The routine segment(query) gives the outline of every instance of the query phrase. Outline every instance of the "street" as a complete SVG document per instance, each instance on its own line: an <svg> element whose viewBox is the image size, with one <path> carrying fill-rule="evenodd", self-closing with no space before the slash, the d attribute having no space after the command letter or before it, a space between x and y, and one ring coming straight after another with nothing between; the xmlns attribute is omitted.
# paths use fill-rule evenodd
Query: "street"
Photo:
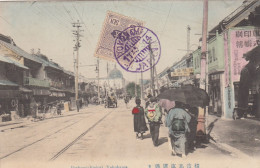
<svg viewBox="0 0 260 168"><path fill-rule="evenodd" d="M152 163L148 161L172 164L168 161L181 162L179 163L190 161L194 164L197 162L203 165L203 162L211 160L214 162L214 158L221 160L227 160L232 161L240 159L244 157L230 151L223 149L215 143L203 144L201 148L197 148L193 153L189 153L186 158L180 158L176 156L171 156L168 145L167 132L167 128L162 125L160 129L160 144L157 148L153 146L149 132L146 132L143 140L136 139L133 130L133 120L131 110L135 103L131 100L128 110L121 101L118 108L105 108L102 106L91 106L80 111L74 115L64 116L32 123L18 128L5 130L0 133L1 137L0 141L3 146L1 146L0 157L2 165L28 160L45 163L47 162L64 163L64 161L71 163L78 161L84 161L88 163L104 163L107 161L115 161L115 163L122 161L128 161L127 167L134 163L147 161L147 165Z"/></svg>

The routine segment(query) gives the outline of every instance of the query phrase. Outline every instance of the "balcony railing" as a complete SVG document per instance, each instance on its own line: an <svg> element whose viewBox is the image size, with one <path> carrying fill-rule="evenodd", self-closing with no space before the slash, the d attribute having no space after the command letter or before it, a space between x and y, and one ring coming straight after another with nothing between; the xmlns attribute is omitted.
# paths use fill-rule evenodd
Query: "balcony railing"
<svg viewBox="0 0 260 168"><path fill-rule="evenodd" d="M42 80L30 77L25 77L24 80L24 85L33 86L46 87L50 87L50 83L46 80Z"/></svg>

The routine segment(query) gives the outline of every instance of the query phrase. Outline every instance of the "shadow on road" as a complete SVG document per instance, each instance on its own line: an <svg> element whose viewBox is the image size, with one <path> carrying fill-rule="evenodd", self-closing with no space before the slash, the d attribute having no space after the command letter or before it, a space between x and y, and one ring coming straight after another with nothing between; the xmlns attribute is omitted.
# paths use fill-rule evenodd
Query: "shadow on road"
<svg viewBox="0 0 260 168"><path fill-rule="evenodd" d="M149 133L144 135L143 136L144 139L151 138L151 134Z"/></svg>
<svg viewBox="0 0 260 168"><path fill-rule="evenodd" d="M212 136L210 134L212 131L215 125L215 124L218 120L219 119L215 119L214 121L209 124L207 128L208 130L208 137L207 137L209 142L209 140L211 140L215 142L216 144L216 142Z"/></svg>
<svg viewBox="0 0 260 168"><path fill-rule="evenodd" d="M159 144L160 145L161 145L166 142L168 142L168 138L167 137L164 137L160 138L158 142Z"/></svg>

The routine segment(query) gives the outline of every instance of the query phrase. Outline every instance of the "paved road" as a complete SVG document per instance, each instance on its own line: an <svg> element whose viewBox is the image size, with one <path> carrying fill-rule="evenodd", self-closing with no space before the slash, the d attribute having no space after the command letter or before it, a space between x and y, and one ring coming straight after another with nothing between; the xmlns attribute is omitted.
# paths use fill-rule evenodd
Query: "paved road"
<svg viewBox="0 0 260 168"><path fill-rule="evenodd" d="M189 153L186 159L171 156L167 141L167 128L161 125L160 132L160 145L154 148L149 132L145 133L145 140L137 140L133 131L133 120L130 108L128 109L119 103L119 107L106 109L102 106L93 106L82 110L78 113L74 115L60 117L32 123L18 128L5 130L4 132L0 132L0 142L1 146L0 155L0 167L10 167L15 163L20 163L27 164L35 162L39 163L58 164L64 164L72 168L74 164L88 166L108 165L112 168L114 164L121 166L136 167L155 167L157 163L160 163L161 167L165 164L182 164L182 163L195 165L197 162L201 167L205 164L211 163L211 167L219 167L224 161L229 164L234 163L244 157L226 150L214 143L206 144L201 148L196 149L193 153ZM133 107L133 102L128 106Z"/></svg>
<svg viewBox="0 0 260 168"><path fill-rule="evenodd" d="M213 127L216 139L218 142L227 144L241 151L251 157L258 158L260 158L260 122L256 120L250 119L232 120L228 120L216 119L214 123L214 127Z"/></svg>

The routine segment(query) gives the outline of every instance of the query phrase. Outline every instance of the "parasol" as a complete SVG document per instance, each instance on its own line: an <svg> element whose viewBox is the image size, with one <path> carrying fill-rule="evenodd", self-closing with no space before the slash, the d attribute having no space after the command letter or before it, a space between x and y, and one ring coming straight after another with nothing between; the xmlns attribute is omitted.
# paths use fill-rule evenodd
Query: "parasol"
<svg viewBox="0 0 260 168"><path fill-rule="evenodd" d="M166 90L160 94L158 96L159 99L167 99L171 101L177 101L181 102L185 104L189 104L190 106L197 107L204 107L208 105L209 103L209 97L205 90L189 85L190 86L184 86L180 88L170 89Z"/></svg>

